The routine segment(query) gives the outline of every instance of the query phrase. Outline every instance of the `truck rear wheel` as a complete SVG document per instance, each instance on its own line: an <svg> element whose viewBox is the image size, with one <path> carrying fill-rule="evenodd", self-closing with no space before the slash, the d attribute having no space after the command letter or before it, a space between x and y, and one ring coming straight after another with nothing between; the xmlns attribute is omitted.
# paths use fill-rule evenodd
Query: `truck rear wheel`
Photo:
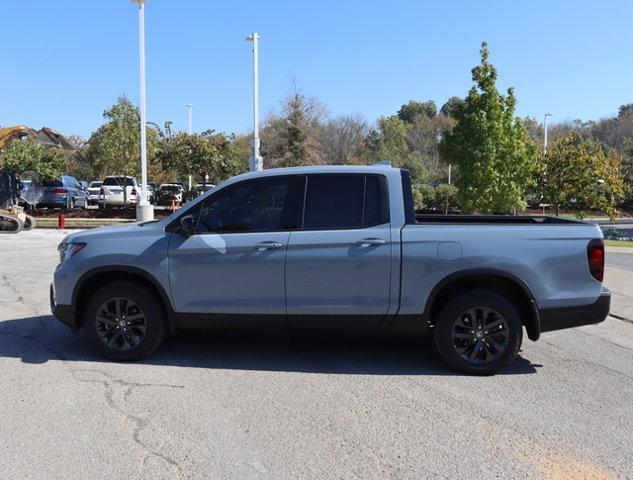
<svg viewBox="0 0 633 480"><path fill-rule="evenodd" d="M455 296L444 305L435 319L435 344L440 355L447 365L453 369L463 373L479 375L490 375L498 372L514 362L522 341L522 325L521 318L516 308L504 297L493 291L479 290L471 290Z"/></svg>
<svg viewBox="0 0 633 480"><path fill-rule="evenodd" d="M141 284L120 281L104 286L92 295L85 310L84 325L88 338L94 347L105 357L117 361L129 361L141 359L149 355L160 346L164 339L166 331L165 316L159 298Z"/></svg>

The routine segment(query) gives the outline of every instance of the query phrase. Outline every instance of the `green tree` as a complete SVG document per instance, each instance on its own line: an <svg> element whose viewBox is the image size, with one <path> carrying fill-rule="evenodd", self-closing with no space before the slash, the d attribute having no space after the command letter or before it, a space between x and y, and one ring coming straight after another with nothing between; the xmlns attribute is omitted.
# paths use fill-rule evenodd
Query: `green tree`
<svg viewBox="0 0 633 480"><path fill-rule="evenodd" d="M413 202L416 209L426 209L431 208L435 205L436 201L435 191L431 185L425 184L421 184L417 183L412 185Z"/></svg>
<svg viewBox="0 0 633 480"><path fill-rule="evenodd" d="M68 152L64 150L56 148L44 146L31 139L25 140L17 140L12 142L0 151L0 167L4 167L14 169L19 175L27 171L34 171L40 174L43 179L57 179L65 170L68 156Z"/></svg>
<svg viewBox="0 0 633 480"><path fill-rule="evenodd" d="M459 203L465 212L509 212L515 210L523 210L526 206L525 195L532 182L534 172L536 168L537 148L520 120L514 117L516 101L512 87L504 97L496 88L497 71L489 61L488 47L484 41L481 50L481 64L472 70L472 78L475 84L470 90L463 107L456 114L456 124L451 132L447 132L440 144L440 155L444 162L459 166L459 176L456 183L459 190Z"/></svg>
<svg viewBox="0 0 633 480"><path fill-rule="evenodd" d="M435 190L435 199L437 207L443 210L445 214L448 214L452 206L456 205L457 199L458 191L456 187L452 184L442 184L437 186Z"/></svg>
<svg viewBox="0 0 633 480"><path fill-rule="evenodd" d="M326 110L322 103L316 99L306 95L294 86L293 92L282 101L281 112L274 112L269 115L261 131L261 152L264 159L265 166L295 166L322 163L319 146L319 138L323 125L323 120L326 116Z"/></svg>
<svg viewBox="0 0 633 480"><path fill-rule="evenodd" d="M605 211L613 218L616 214L616 207L624 195L624 178L621 172L621 156L612 151L607 151L604 146L594 141L585 139L573 132L557 142L543 157L540 174L540 187L544 196L544 201L554 207L558 216L560 209L576 212L581 218L587 210L596 209Z"/></svg>
<svg viewBox="0 0 633 480"><path fill-rule="evenodd" d="M66 173L80 180L92 181L92 180L100 178L88 154L89 146L87 142L82 137L72 135L68 137L69 143L73 146L73 150L68 153L65 173Z"/></svg>
<svg viewBox="0 0 633 480"><path fill-rule="evenodd" d="M428 179L428 173L423 164L421 153L413 150L410 143L410 133L412 129L412 125L407 123L396 115L387 117L383 117L378 120L378 131L370 132L369 138L371 143L371 156L373 161L390 160L394 166L407 169L411 172L413 183L426 183Z"/></svg>
<svg viewBox="0 0 633 480"><path fill-rule="evenodd" d="M453 96L441 107L440 112L444 115L455 118L459 115L459 111L463 108L465 102L461 97Z"/></svg>
<svg viewBox="0 0 633 480"><path fill-rule="evenodd" d="M411 126L408 133L408 142L414 158L419 159L421 166L428 174L429 180L435 183L447 181L448 172L447 167L440 160L438 150L438 146L444 134L452 129L455 123L454 119L443 114L440 114L433 117L419 116Z"/></svg>
<svg viewBox="0 0 633 480"><path fill-rule="evenodd" d="M398 117L403 121L409 123L413 123L418 118L423 116L428 117L434 117L437 113L437 107L434 101L430 100L425 102L422 102L411 100L406 104L401 106L397 113Z"/></svg>
<svg viewBox="0 0 633 480"><path fill-rule="evenodd" d="M210 183L216 184L230 177L247 171L247 153L241 143L237 142L235 137L209 130L200 134L191 135L184 133L175 134L161 142L156 153L156 160L164 172L171 172L184 182L190 174L197 180L201 181L208 175Z"/></svg>
<svg viewBox="0 0 633 480"><path fill-rule="evenodd" d="M110 175L117 175L140 176L140 114L138 108L131 103L126 97L120 97L115 105L108 110L104 111L103 115L107 122L96 130L89 139L89 147L87 153L93 164L96 172L101 176ZM148 159L153 158L154 149L158 141L158 133L152 128L147 128L147 139Z"/></svg>

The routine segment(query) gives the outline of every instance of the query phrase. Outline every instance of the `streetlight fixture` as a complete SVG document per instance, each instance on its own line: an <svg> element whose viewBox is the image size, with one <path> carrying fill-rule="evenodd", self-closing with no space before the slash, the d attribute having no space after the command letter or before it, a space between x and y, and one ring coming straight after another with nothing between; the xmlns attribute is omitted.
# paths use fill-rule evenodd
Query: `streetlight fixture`
<svg viewBox="0 0 633 480"><path fill-rule="evenodd" d="M547 154L548 136L548 117L550 117L553 115L550 113L546 113L544 117L544 154Z"/></svg>
<svg viewBox="0 0 633 480"><path fill-rule="evenodd" d="M249 161L249 171L256 171L263 170L263 160L259 153L260 142L259 135L259 113L258 70L258 44L259 36L256 32L247 36L245 40L253 43L253 128L252 151L252 156Z"/></svg>
<svg viewBox="0 0 633 480"><path fill-rule="evenodd" d="M139 49L140 71L140 128L141 150L141 194L137 203L136 216L138 221L146 221L153 220L154 216L153 206L148 202L147 173L146 122L146 101L145 78L145 5L148 0L130 0L139 7L138 19L139 23Z"/></svg>

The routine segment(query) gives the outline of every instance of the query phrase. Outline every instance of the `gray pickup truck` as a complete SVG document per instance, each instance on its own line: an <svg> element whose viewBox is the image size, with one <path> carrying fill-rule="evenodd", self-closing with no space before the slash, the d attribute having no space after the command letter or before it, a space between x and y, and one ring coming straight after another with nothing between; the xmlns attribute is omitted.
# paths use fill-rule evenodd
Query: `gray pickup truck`
<svg viewBox="0 0 633 480"><path fill-rule="evenodd" d="M408 171L384 165L311 167L267 170L245 174L227 180L163 220L84 231L69 235L59 246L60 260L51 289L51 309L57 318L74 329L84 328L90 341L106 357L117 360L135 360L154 352L169 331L199 327L308 329L323 328L406 335L431 333L440 356L452 369L471 374L493 374L511 363L517 355L525 328L528 338L536 342L542 332L602 322L608 314L611 294L602 285L605 253L600 229L592 224L550 217L430 215L415 215Z"/></svg>

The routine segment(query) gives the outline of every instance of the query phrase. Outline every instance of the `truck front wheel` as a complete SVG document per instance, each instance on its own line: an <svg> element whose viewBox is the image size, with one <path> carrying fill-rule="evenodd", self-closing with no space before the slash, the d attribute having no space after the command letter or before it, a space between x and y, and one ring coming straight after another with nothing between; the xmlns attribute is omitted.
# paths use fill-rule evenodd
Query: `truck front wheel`
<svg viewBox="0 0 633 480"><path fill-rule="evenodd" d="M166 324L163 310L158 297L142 285L131 282L120 281L106 285L93 294L88 303L84 317L84 328L91 343L102 355L112 360L123 361L137 360L145 357L153 352L163 341L166 331Z"/></svg>
<svg viewBox="0 0 633 480"><path fill-rule="evenodd" d="M489 375L499 372L513 362L519 350L522 339L522 325L521 318L516 308L504 297L492 291L480 290L471 290L455 296L446 302L435 319L435 344L440 355L447 365L453 369L466 374Z"/></svg>

